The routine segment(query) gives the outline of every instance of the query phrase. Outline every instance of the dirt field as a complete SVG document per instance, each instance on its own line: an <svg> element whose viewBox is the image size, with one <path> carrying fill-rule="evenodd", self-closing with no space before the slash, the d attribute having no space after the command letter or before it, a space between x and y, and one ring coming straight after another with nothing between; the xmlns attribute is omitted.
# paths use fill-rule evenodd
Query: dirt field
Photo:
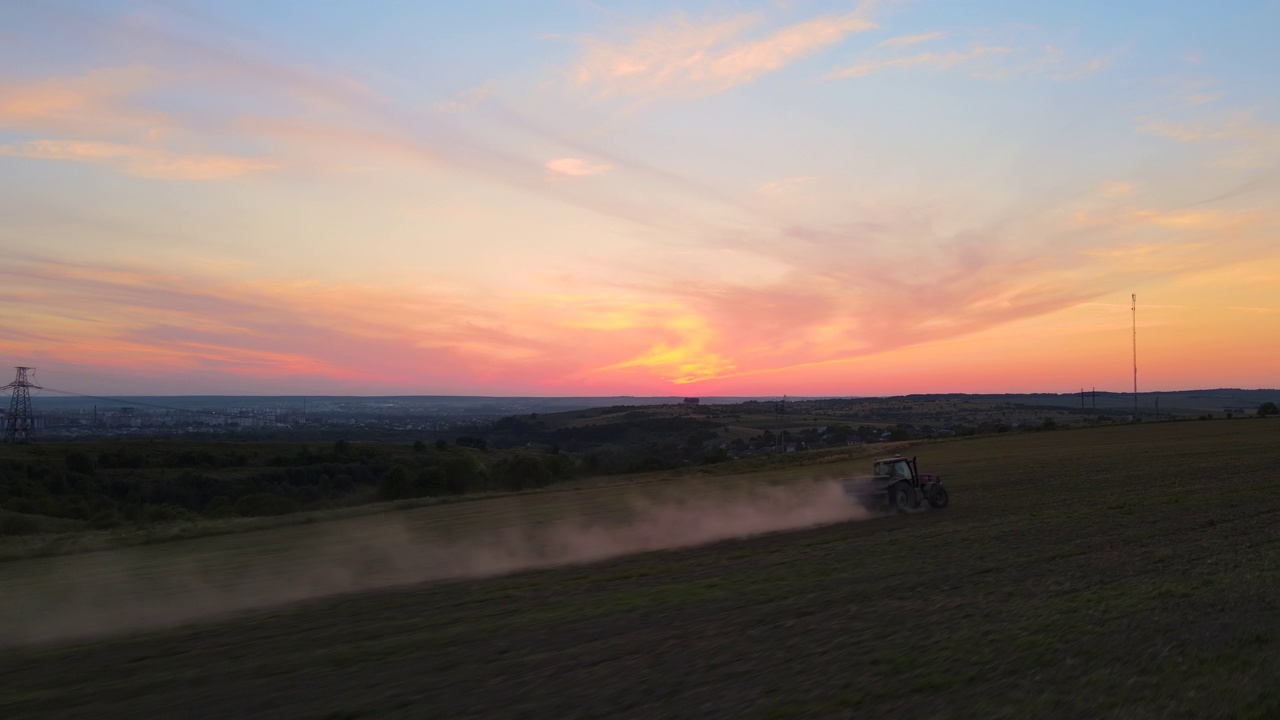
<svg viewBox="0 0 1280 720"><path fill-rule="evenodd" d="M485 579L454 580L327 598L180 627L50 645L16 645L0 654L0 717L656 717L1275 717L1280 715L1280 514L1280 421L1218 420L994 437L918 447L922 470L942 473L952 491L952 508L910 516L868 519ZM82 596L79 607L101 624L118 617L122 631L150 615L182 622L181 607L199 593L221 593L225 570L275 557L283 567L306 562L316 536L343 526L320 524L100 553L0 564L4 628L11 644L23 641L20 626L52 628L60 611L48 588ZM522 525L527 513L545 523L580 511L563 497L557 510L459 504L429 511L480 514L468 520L433 515L432 532L467 536L478 527ZM154 577L155 596L136 583L93 592L111 573ZM634 519L634 507L587 495L605 507L596 517ZM655 526L662 533L687 533L701 515L685 515L679 523ZM173 577L206 577L205 586L172 582ZM421 532L409 530L402 543L424 543Z"/></svg>

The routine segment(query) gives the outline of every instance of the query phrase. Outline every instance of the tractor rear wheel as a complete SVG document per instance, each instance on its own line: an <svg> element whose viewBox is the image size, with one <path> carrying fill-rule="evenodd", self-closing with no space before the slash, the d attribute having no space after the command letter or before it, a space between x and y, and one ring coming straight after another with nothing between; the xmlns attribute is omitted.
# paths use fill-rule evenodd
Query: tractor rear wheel
<svg viewBox="0 0 1280 720"><path fill-rule="evenodd" d="M891 508L899 512L907 512L913 508L914 504L914 494L912 489L908 483L904 482L897 482L888 488L888 495Z"/></svg>
<svg viewBox="0 0 1280 720"><path fill-rule="evenodd" d="M935 484L929 494L928 499L929 504L932 508L939 509L947 507L949 500L949 496L947 490L940 484Z"/></svg>

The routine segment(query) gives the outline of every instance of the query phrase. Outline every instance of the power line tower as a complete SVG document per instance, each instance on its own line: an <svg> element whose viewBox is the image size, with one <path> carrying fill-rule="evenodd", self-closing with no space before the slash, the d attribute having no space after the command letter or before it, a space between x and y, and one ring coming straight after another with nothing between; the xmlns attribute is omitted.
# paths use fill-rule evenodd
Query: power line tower
<svg viewBox="0 0 1280 720"><path fill-rule="evenodd" d="M1134 409L1133 416L1134 420L1138 420L1138 370L1136 354L1136 294L1132 294L1133 338L1133 397Z"/></svg>
<svg viewBox="0 0 1280 720"><path fill-rule="evenodd" d="M4 441L8 443L25 443L31 441L34 424L30 395L30 388L41 388L29 381L26 373L34 368L20 366L16 368L16 377L14 381L0 389L12 389L12 396L4 434Z"/></svg>

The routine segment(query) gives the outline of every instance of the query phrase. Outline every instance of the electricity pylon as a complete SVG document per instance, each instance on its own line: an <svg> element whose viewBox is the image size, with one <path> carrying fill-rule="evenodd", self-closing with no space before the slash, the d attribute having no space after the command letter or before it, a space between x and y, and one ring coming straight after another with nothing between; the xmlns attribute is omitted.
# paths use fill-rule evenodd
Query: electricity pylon
<svg viewBox="0 0 1280 720"><path fill-rule="evenodd" d="M26 373L34 368L20 366L16 368L16 377L14 381L0 389L12 389L12 396L6 426L4 432L4 441L8 443L25 443L31 441L34 424L30 395L30 389L41 387L30 383Z"/></svg>

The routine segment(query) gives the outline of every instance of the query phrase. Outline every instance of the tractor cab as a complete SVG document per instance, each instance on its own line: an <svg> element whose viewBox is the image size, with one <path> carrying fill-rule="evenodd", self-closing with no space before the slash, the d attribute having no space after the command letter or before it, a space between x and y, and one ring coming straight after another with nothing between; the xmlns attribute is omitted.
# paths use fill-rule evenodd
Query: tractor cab
<svg viewBox="0 0 1280 720"><path fill-rule="evenodd" d="M875 460L872 473L879 478L888 478L892 481L905 480L915 485L916 473L914 461L903 457L890 458Z"/></svg>

